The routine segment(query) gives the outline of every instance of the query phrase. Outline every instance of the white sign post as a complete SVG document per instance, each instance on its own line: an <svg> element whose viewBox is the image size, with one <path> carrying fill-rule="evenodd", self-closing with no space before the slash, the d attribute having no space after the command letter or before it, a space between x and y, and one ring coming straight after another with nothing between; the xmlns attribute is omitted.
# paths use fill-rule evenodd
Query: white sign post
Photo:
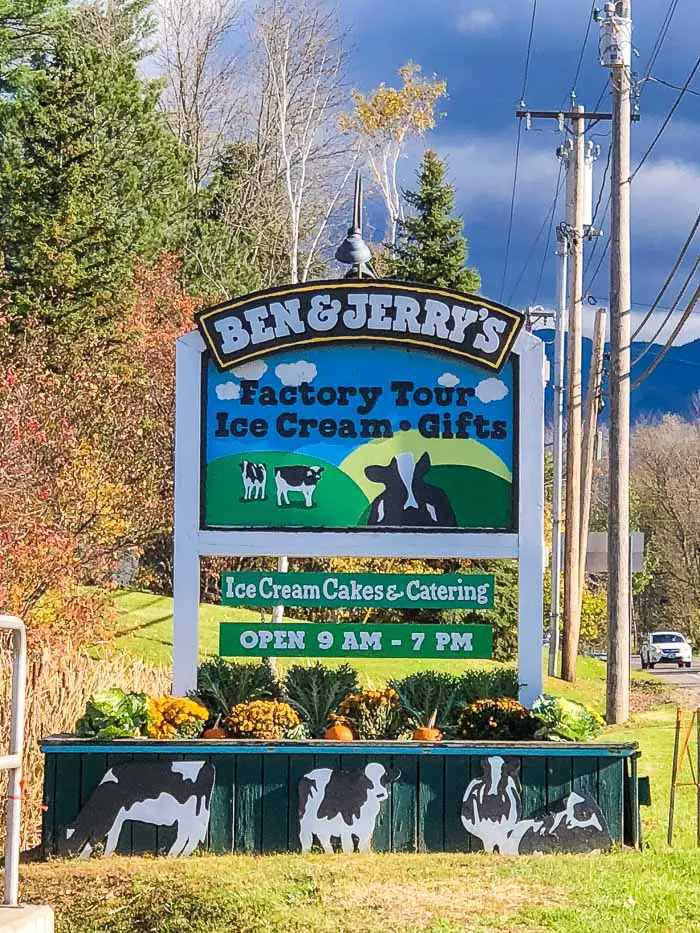
<svg viewBox="0 0 700 933"><path fill-rule="evenodd" d="M544 348L541 340L525 331L518 336L513 352L519 359L518 407L518 533L487 531L472 532L441 528L431 532L393 533L389 530L323 531L243 529L206 530L200 524L203 359L205 344L198 331L178 339L176 358L176 421L175 460L173 693L182 696L196 687L198 656L199 582L200 556L242 556L339 557L364 556L414 558L507 558L519 560L519 631L518 664L521 702L529 706L542 691L543 578L545 564L544 541Z"/></svg>

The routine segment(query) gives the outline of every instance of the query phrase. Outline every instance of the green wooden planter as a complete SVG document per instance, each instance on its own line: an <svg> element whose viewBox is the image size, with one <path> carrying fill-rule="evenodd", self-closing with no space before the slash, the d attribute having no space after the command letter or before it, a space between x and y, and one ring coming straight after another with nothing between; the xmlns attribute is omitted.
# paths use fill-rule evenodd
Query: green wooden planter
<svg viewBox="0 0 700 933"><path fill-rule="evenodd" d="M508 771L517 775L519 820L531 820L549 808L557 809L571 793L595 802L603 816L613 843L640 845L639 795L636 744L608 744L453 742L430 744L385 741L344 743L312 742L119 740L109 743L57 736L42 741L46 761L42 845L45 857L57 854L66 834L111 768L132 763L131 777L153 772L143 766L156 762L178 771L201 768L200 762L210 763L209 776L215 774L203 849L218 853L263 853L300 851L300 781L314 769L331 769L335 772L360 772L373 762L377 773L401 774L386 783L386 797L379 806L371 838L372 850L390 852L465 852L484 848L482 840L466 830L462 817L464 796L470 784L477 795L492 792L491 803L497 801L495 775L504 789ZM168 854L177 835L175 826L155 825L133 819L125 821L115 849L120 854ZM109 794L119 782L113 771L107 781ZM116 770L124 785L125 769Z"/></svg>

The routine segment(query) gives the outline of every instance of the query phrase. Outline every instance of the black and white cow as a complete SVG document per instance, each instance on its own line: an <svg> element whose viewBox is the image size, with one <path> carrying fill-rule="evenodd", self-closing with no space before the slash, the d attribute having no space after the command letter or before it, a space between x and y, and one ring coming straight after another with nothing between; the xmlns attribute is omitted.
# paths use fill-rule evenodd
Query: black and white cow
<svg viewBox="0 0 700 933"><path fill-rule="evenodd" d="M368 525L403 526L419 526L456 527L456 519L447 495L441 488L426 483L424 478L431 466L430 456L426 451L416 462L412 453L402 452L392 458L388 465L373 465L365 468L365 474L370 481L385 485L385 490L376 497L371 505L368 521Z"/></svg>
<svg viewBox="0 0 700 933"><path fill-rule="evenodd" d="M388 799L389 784L400 776L399 771L388 771L381 763L371 762L362 771L347 772L324 768L315 769L303 776L299 784L299 796L300 840L303 852L310 852L314 835L326 853L333 853L331 838L339 838L343 852L350 853L354 851L353 837L357 838L357 847L360 852L369 851L373 834L382 803Z"/></svg>
<svg viewBox="0 0 700 933"><path fill-rule="evenodd" d="M483 842L484 849L489 852L496 850L502 854L525 854L563 852L582 853L611 848L612 840L604 815L595 800L589 794L581 795L574 792L546 808L541 809L527 819L522 819L522 792L519 777L519 764L516 759L506 760L499 756L494 756L482 761L483 776L471 781L465 792L462 804L461 819L468 832Z"/></svg>
<svg viewBox="0 0 700 933"><path fill-rule="evenodd" d="M95 846L106 840L104 855L115 852L123 825L130 821L159 826L177 826L177 835L168 856L190 855L205 840L209 822L211 797L215 778L215 766L203 761L174 761L162 763L129 763L115 765L107 771L59 845L59 854L89 858Z"/></svg>
<svg viewBox="0 0 700 933"><path fill-rule="evenodd" d="M463 797L461 812L461 820L466 830L481 841L486 852L498 851L503 853L512 851L510 835L520 820L522 792L519 777L519 762L515 759L504 759L498 755L482 760L482 777L473 779L467 787Z"/></svg>
<svg viewBox="0 0 700 933"><path fill-rule="evenodd" d="M289 492L302 493L307 509L312 506L313 495L325 468L321 466L287 466L275 468L275 478L277 505L289 505Z"/></svg>
<svg viewBox="0 0 700 933"><path fill-rule="evenodd" d="M520 836L517 851L521 854L546 854L559 852L574 853L585 853L597 850L608 850L612 845L612 839L605 817L594 798L587 794L581 795L573 791L568 796L551 807L537 812L531 819L521 822L530 824L524 832L513 834Z"/></svg>
<svg viewBox="0 0 700 933"><path fill-rule="evenodd" d="M244 460L241 464L241 470L244 493L244 500L259 499L264 499L265 495L267 479L267 469L265 464Z"/></svg>

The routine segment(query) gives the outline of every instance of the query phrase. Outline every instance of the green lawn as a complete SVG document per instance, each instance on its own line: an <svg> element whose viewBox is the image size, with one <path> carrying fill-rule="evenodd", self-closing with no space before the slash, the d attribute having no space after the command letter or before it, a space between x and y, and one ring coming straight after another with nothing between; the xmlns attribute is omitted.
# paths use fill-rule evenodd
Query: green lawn
<svg viewBox="0 0 700 933"><path fill-rule="evenodd" d="M181 861L130 859L26 865L23 871L23 893L27 901L50 901L57 909L57 933L348 933L515 933L520 930L565 933L683 933L700 930L700 850L695 848L695 791L679 789L676 810L676 848L671 852L665 845L675 707L669 703L636 715L622 728L608 728L605 738L612 741L639 741L642 753L640 772L651 777L652 806L643 810L644 851L617 851L606 855L539 857L506 857L477 854L313 856L201 856ZM120 648L166 664L171 652L171 600L131 592L120 596ZM546 689L604 707L605 665L590 659L580 659L576 686L548 680ZM214 650L219 620L251 617L238 610L203 606L201 643L205 650ZM376 682L418 666L420 662L376 662L359 664L364 679Z"/></svg>
<svg viewBox="0 0 700 933"><path fill-rule="evenodd" d="M57 933L304 933L515 933L520 930L565 933L682 933L700 929L700 854L692 852L617 853L611 855L506 857L482 855L423 855L251 856L193 857L188 860L120 859L82 863L69 862L27 866L23 872L23 896L29 901L49 900L57 910Z"/></svg>

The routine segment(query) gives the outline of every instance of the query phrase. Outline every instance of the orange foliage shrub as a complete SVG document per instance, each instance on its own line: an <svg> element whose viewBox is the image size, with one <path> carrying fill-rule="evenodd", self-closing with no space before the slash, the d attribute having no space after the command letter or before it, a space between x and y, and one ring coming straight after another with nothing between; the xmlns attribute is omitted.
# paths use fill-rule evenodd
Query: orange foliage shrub
<svg viewBox="0 0 700 933"><path fill-rule="evenodd" d="M82 645L99 637L107 608L103 594L85 588L85 584L107 584L119 558L130 550L140 550L155 533L168 533L172 523L172 451L174 388L174 345L176 337L190 329L195 302L177 285L175 261L167 257L135 277L135 299L110 338L77 348L75 356L57 371L44 364L48 355L39 328L29 326L21 347L0 324L5 336L0 346L0 610L20 615L27 622L31 639L36 642L65 638Z"/></svg>

